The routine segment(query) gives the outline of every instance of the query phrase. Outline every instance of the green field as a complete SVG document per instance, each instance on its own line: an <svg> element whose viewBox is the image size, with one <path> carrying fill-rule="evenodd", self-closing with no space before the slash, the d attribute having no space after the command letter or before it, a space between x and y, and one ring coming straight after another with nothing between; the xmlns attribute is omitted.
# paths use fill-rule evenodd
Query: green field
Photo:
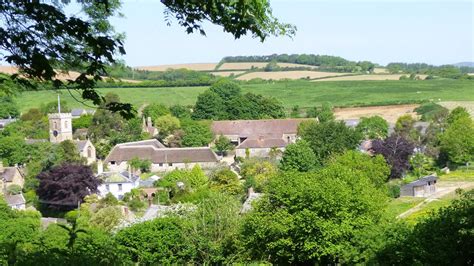
<svg viewBox="0 0 474 266"><path fill-rule="evenodd" d="M426 100L457 101L474 101L474 81L446 80L400 81L342 81L312 82L299 80L293 81L258 84L246 84L242 85L243 92L251 92L274 97L278 99L288 108L298 105L303 108L318 105L324 102L329 102L336 106L373 105L381 105L418 102ZM103 94L112 91L118 94L124 102L129 102L136 106L146 103L159 102L167 105L180 104L194 104L196 98L206 87L169 87L164 88L102 88L97 90ZM17 97L17 101L22 111L55 100L57 96L55 91L36 91L32 92L25 92ZM76 102L67 92L63 90L61 98L67 101L71 107L81 107L81 103Z"/></svg>

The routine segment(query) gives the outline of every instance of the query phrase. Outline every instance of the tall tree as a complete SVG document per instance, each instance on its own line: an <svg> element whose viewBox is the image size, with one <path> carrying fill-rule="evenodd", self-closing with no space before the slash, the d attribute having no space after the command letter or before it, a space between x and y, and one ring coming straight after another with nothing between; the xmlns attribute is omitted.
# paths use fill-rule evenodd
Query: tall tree
<svg viewBox="0 0 474 266"><path fill-rule="evenodd" d="M469 117L459 117L451 122L448 126L445 131L441 136L440 141L441 152L446 154L449 160L450 161L456 164L463 164L469 162L474 161L474 124L473 120Z"/></svg>
<svg viewBox="0 0 474 266"><path fill-rule="evenodd" d="M312 121L301 123L298 130L298 133L301 138L309 143L316 157L316 165L323 165L328 158L333 155L344 152L346 150L355 149L361 141L361 134L357 131L348 127L341 121L337 122L335 121L331 121L324 123L315 123Z"/></svg>
<svg viewBox="0 0 474 266"><path fill-rule="evenodd" d="M304 140L300 140L293 144L289 144L286 148L283 154L282 158L280 162L280 169L287 171L293 170L295 171L306 172L314 169L316 161L316 157L308 142Z"/></svg>
<svg viewBox="0 0 474 266"><path fill-rule="evenodd" d="M274 264L286 263L315 265L336 263L347 264L354 264L367 262L370 248L362 244L359 236L370 230L374 230L382 220L383 210L386 198L381 190L377 189L368 176L344 166L334 165L317 172L302 173L294 172L284 172L270 180L265 196L255 205L255 210L245 217L242 232L242 242L250 257L255 260L269 260Z"/></svg>
<svg viewBox="0 0 474 266"><path fill-rule="evenodd" d="M116 34L108 19L116 15L121 3L117 0L106 0L104 1L79 1L79 7L83 12L82 16L69 15L65 7L71 1L53 1L49 3L38 1L8 1L2 4L0 8L2 38L0 40L0 46L3 60L20 68L21 72L28 78L51 81L57 89L67 84L81 93L82 98L91 100L96 105L100 105L106 101L94 88L97 82L102 79L102 75L106 74L108 65L115 63L115 56L125 53L122 41L123 36ZM249 32L263 41L270 35L294 35L295 27L291 25L281 23L272 15L269 2L265 0L254 2L224 0L218 3L205 1L164 0L165 14L169 24L171 15L175 17L180 25L186 28L187 33L195 31L205 34L202 24L205 20L223 27L224 31L231 33L237 39ZM124 117L133 117L132 105L112 102L102 107L114 111L119 111ZM78 70L82 73L76 78L64 82L58 77L60 71L67 71L72 69ZM13 75L12 79L19 84L32 84L20 75ZM9 82L6 78L1 78L2 83Z"/></svg>
<svg viewBox="0 0 474 266"><path fill-rule="evenodd" d="M409 160L414 151L414 146L413 142L409 140L405 137L398 134L393 134L385 140L374 140L372 147L375 153L376 154L380 154L384 157L387 162L391 167L390 178L399 178L403 176L403 175L409 167Z"/></svg>
<svg viewBox="0 0 474 266"><path fill-rule="evenodd" d="M356 131L357 130L362 133L365 139L382 139L387 137L388 135L388 130L389 126L387 121L381 117L379 116L373 116L371 117L362 117L356 127Z"/></svg>
<svg viewBox="0 0 474 266"><path fill-rule="evenodd" d="M37 192L41 202L52 208L62 210L68 210L76 208L79 203L83 201L85 196L98 192L97 188L101 182L93 173L89 166L70 164L63 164L63 165L55 167L48 171L38 174L39 185Z"/></svg>

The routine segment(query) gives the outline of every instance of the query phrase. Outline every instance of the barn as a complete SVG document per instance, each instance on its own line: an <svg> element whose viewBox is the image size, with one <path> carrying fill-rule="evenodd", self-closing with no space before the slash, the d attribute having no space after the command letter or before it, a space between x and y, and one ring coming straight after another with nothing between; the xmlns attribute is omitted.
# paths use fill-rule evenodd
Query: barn
<svg viewBox="0 0 474 266"><path fill-rule="evenodd" d="M401 187L400 194L400 196L424 197L430 196L431 195L436 192L436 185L438 177L433 175L429 175L412 182Z"/></svg>

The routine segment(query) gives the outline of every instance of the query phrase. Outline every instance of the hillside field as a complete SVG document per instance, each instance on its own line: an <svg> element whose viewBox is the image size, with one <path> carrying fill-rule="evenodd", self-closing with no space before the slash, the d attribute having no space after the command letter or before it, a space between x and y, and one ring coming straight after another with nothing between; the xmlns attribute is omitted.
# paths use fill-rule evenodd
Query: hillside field
<svg viewBox="0 0 474 266"><path fill-rule="evenodd" d="M254 84L242 84L243 93L250 92L278 98L288 109L296 105L302 108L312 107L328 101L335 106L380 105L411 103L425 100L444 101L474 101L474 81L446 80L400 81L350 81L312 82L300 80L294 81ZM203 92L208 87L165 87L161 88L98 88L99 93L116 92L124 102L129 102L136 106L139 106L146 103L157 102L167 105L180 104L189 105L194 103L199 93ZM56 100L56 91L30 91L18 95L17 102L22 111ZM61 98L72 107L84 107L81 103L76 102L67 91L61 91Z"/></svg>

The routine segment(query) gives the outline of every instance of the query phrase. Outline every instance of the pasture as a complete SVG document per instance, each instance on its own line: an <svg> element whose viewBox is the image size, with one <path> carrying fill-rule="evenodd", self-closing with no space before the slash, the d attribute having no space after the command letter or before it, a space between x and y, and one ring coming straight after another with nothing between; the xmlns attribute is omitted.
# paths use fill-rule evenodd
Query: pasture
<svg viewBox="0 0 474 266"><path fill-rule="evenodd" d="M286 71L264 72L250 72L246 74L240 76L235 79L240 80L249 80L258 78L266 80L296 79L307 78L311 79L340 76L348 75L348 73L324 72L318 71L308 71Z"/></svg>
<svg viewBox="0 0 474 266"><path fill-rule="evenodd" d="M344 81L322 82L311 82L303 80L255 84L242 84L243 93L250 92L275 97L283 103L285 107L289 109L295 105L304 108L320 105L324 102L328 102L335 106L341 107L377 105L405 104L431 100L436 101L474 101L474 95L473 91L474 81L447 80L399 81ZM159 88L99 88L99 92L104 95L108 92L118 93L122 101L131 103L136 106L140 106L146 103L158 102L169 106L175 104L189 105L194 104L198 94L203 92L207 87L163 87ZM56 91L29 91L18 95L16 100L22 112L34 107L56 100L57 95ZM66 101L72 107L84 107L81 103L75 101L67 91L61 91L61 98ZM75 96L81 98L76 93Z"/></svg>

